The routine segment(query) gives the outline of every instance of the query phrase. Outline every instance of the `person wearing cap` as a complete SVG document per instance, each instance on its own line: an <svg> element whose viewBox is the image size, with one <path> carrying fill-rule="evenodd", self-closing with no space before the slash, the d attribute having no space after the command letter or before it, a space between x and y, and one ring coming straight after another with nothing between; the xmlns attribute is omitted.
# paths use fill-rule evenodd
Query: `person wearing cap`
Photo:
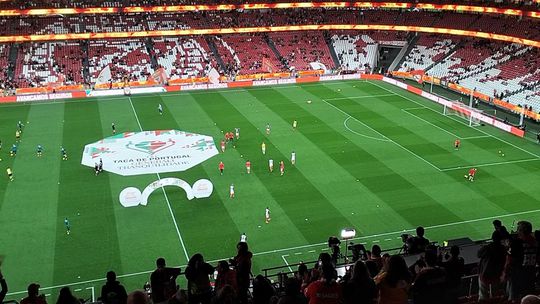
<svg viewBox="0 0 540 304"><path fill-rule="evenodd" d="M44 293L40 295L39 292L40 285L36 283L32 283L28 286L27 290L28 292L28 296L21 300L20 304L47 304Z"/></svg>

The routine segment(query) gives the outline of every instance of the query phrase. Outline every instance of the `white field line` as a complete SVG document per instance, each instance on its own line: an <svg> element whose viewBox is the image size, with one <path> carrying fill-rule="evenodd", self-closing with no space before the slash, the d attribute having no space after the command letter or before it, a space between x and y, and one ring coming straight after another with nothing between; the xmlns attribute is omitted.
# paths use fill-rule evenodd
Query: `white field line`
<svg viewBox="0 0 540 304"><path fill-rule="evenodd" d="M476 128L474 129L488 136L498 140L511 146L535 157L540 158L540 155L534 153L513 144L505 140L495 136L480 129ZM435 110L425 106L422 104L414 100L399 93L394 92L376 83L375 83L368 81L369 83L382 89L388 92L393 93L420 106L422 106L434 112L444 116L444 114L441 113ZM455 119L449 116L445 116L458 122L467 126L469 125L465 123ZM525 139L535 142L533 140L526 138Z"/></svg>
<svg viewBox="0 0 540 304"><path fill-rule="evenodd" d="M505 218L536 213L540 213L540 209L531 210L487 217L461 221L442 224L424 227L425 229L430 230L479 222L489 220ZM322 242L320 243L310 244L299 246L272 250L255 253L252 255L259 256L290 251L300 249L320 246L327 245L327 242ZM401 230L358 237L351 239L352 240L360 240L384 237L386 236L399 235L405 232L411 232L415 231L415 228ZM42 287L41 290L47 290L59 288L66 286L73 286L98 282L107 280L104 278L100 278L98 279L90 280L70 283L47 287ZM131 277L145 274L149 274L155 270L148 270L150 271L145 271L125 274L116 276L119 278ZM8 295L14 295L27 293L27 290L8 293ZM206 262L211 263L215 263L222 260L226 260L231 257L227 257ZM186 268L186 265L182 265L178 267ZM324 248L320 251L325 251L329 248ZM396 238L400 240L400 237ZM288 254L284 255L288 257Z"/></svg>
<svg viewBox="0 0 540 304"><path fill-rule="evenodd" d="M476 136L464 137L460 139L467 140L473 139L488 138L492 136L487 135L479 135L481 136Z"/></svg>
<svg viewBox="0 0 540 304"><path fill-rule="evenodd" d="M476 167L484 167L502 165L517 163L527 162L534 161L539 161L540 159L536 158L532 158L528 159L516 160L511 161L497 162L492 163L478 164L465 166L461 166L446 168L442 168L441 171L446 172L444 171L449 171L467 168Z"/></svg>
<svg viewBox="0 0 540 304"><path fill-rule="evenodd" d="M396 94L382 94L378 95L366 95L347 97L330 98L324 99L328 101L338 100L357 99L365 99L372 98L383 97L396 96Z"/></svg>
<svg viewBox="0 0 540 304"><path fill-rule="evenodd" d="M347 125L347 121L353 117L350 116L346 118L343 123L344 127L349 131L355 134L369 139L386 142L391 142L387 139L374 137L370 136L357 132L353 130Z"/></svg>
<svg viewBox="0 0 540 304"><path fill-rule="evenodd" d="M316 86L321 84L321 81L320 83L297 85L299 84L294 84L272 85L256 87L248 87L236 89L226 89L220 90L216 89L202 90L194 90L175 93L160 92L156 93L146 93L133 95L130 97L144 97L160 95L167 96L183 96L190 95L207 94L212 92L225 93L231 92L233 93L238 92L263 90L271 88L286 89L306 87ZM30 102L8 103L0 105L0 108L7 107L15 107L33 105L45 105L69 103L80 102L78 99L62 99L64 100ZM97 96L95 97L86 97L89 98L103 98L99 101L106 101L120 99L125 99L125 96ZM343 85L343 81L339 82L326 82L325 85ZM366 80L358 82L367 83Z"/></svg>
<svg viewBox="0 0 540 304"><path fill-rule="evenodd" d="M93 286L85 288L87 290L91 290L92 303L93 302L95 302L96 301L95 296L95 289Z"/></svg>
<svg viewBox="0 0 540 304"><path fill-rule="evenodd" d="M424 122L430 125L451 135L456 138L460 138L461 137L456 134L443 128L432 123L408 111L409 110L402 109L402 111Z"/></svg>
<svg viewBox="0 0 540 304"><path fill-rule="evenodd" d="M286 256L290 256L288 254L287 255L283 255L281 256L283 261L284 261L290 272L294 272L292 268L290 266L286 258Z"/></svg>
<svg viewBox="0 0 540 304"><path fill-rule="evenodd" d="M328 102L324 99L320 99L324 102L335 109L344 114L348 117L352 118L369 129L378 134L385 139L393 143L404 150L408 152L417 158L421 160L437 170L437 171L441 171L440 170L437 166L410 150L406 148L400 144L374 129L368 125L357 119L348 113L336 106Z"/></svg>
<svg viewBox="0 0 540 304"><path fill-rule="evenodd" d="M163 187L161 187L163 193L174 225L181 245L185 256L187 261L188 259L189 261L189 256L182 236L180 232L179 227L178 225L171 206L168 196L165 191ZM128 97L131 107L136 119L137 123L141 132L143 129L135 109L132 102L131 97ZM161 179L160 174L156 173L158 180Z"/></svg>

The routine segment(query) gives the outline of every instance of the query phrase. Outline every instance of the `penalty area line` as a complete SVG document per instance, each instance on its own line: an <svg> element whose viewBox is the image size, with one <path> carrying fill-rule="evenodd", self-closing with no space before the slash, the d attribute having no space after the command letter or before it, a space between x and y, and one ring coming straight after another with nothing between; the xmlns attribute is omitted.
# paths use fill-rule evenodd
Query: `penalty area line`
<svg viewBox="0 0 540 304"><path fill-rule="evenodd" d="M325 99L325 100L329 101L338 100L359 99L365 99L372 98L385 97L396 96L396 94L381 94L377 95L364 95L348 97L329 98Z"/></svg>
<svg viewBox="0 0 540 304"><path fill-rule="evenodd" d="M540 159L536 158L531 158L529 159L525 159L509 161L480 164L475 165L461 166L446 168L441 169L441 171L445 172L446 171L450 171L474 167L484 167L502 165L518 163L534 161L536 161L540 160Z"/></svg>
<svg viewBox="0 0 540 304"><path fill-rule="evenodd" d="M165 198L168 209L172 218L173 223L184 254L186 258L186 262L190 260L186 247L177 222L172 209L168 196L166 192L162 186L161 188ZM133 113L136 119L138 125L141 132L143 131L142 125L141 124L137 113L132 102L131 97L128 97ZM160 174L156 173L158 180L161 179Z"/></svg>

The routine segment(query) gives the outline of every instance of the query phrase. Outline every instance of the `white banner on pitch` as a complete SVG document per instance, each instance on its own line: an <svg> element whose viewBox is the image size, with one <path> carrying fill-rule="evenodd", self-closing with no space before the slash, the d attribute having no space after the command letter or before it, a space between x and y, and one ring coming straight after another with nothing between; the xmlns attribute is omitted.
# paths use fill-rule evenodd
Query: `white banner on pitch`
<svg viewBox="0 0 540 304"><path fill-rule="evenodd" d="M213 193L213 184L208 179L201 179L196 181L192 187L186 182L178 178L162 178L148 185L141 194L140 189L133 187L129 187L122 190L119 196L119 200L122 206L127 207L132 207L140 205L146 206L148 203L148 199L154 190L168 186L175 186L184 189L188 200L192 200L194 198L207 198Z"/></svg>

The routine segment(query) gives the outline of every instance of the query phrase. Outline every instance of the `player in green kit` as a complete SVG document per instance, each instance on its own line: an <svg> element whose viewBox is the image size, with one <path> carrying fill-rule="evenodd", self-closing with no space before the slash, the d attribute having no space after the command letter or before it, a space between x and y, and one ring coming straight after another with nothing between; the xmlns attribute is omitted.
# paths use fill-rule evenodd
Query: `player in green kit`
<svg viewBox="0 0 540 304"><path fill-rule="evenodd" d="M69 220L68 221L67 216L64 220L64 224L66 228L66 234L68 234L69 236L71 228Z"/></svg>
<svg viewBox="0 0 540 304"><path fill-rule="evenodd" d="M67 151L63 148L65 147L61 147L61 150L62 160L68 160L68 158Z"/></svg>
<svg viewBox="0 0 540 304"><path fill-rule="evenodd" d="M43 148L42 146L38 144L36 151L38 157L41 157L42 156Z"/></svg>
<svg viewBox="0 0 540 304"><path fill-rule="evenodd" d="M13 144L10 151L10 156L16 156L17 152L17 146L14 144Z"/></svg>

